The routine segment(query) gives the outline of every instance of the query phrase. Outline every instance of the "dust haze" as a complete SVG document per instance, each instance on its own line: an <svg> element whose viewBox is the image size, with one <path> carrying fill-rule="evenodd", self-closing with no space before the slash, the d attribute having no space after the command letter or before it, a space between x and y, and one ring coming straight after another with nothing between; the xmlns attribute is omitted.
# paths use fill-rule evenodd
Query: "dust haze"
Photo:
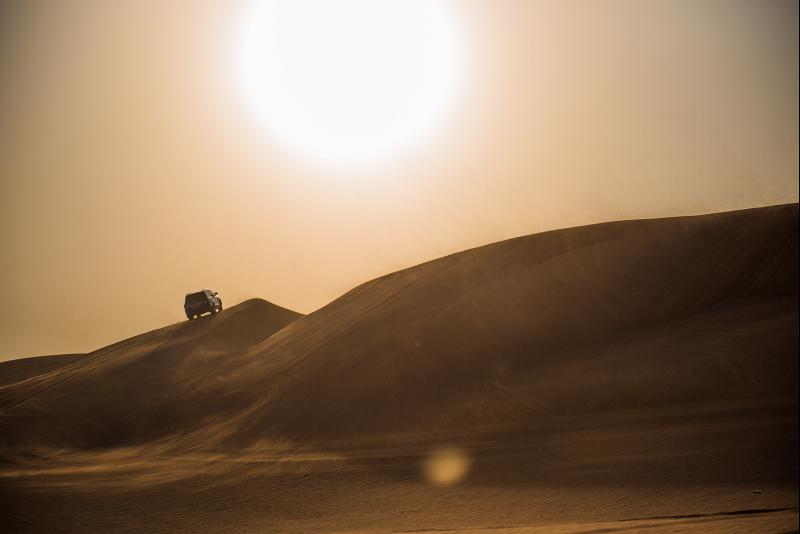
<svg viewBox="0 0 800 534"><path fill-rule="evenodd" d="M335 59L356 57L356 73L365 74L359 45L370 43L369 60L393 54L414 69L335 80L342 87L404 95L435 79L427 61L440 42L460 43L459 86L425 136L382 159L333 162L287 151L242 92L238 42L255 0L7 1L0 3L0 376L0 533L404 533L521 534L651 531L661 533L798 532L799 259L798 248L798 3L773 0L432 1L387 4L346 2L299 10L278 21L304 51L303 70L319 59L327 81ZM348 109L326 84L317 82L266 92L273 107L297 107L314 134L323 113L286 89L308 89L349 119L362 109L364 90ZM383 94L367 118L389 131L411 107ZM293 65L290 47L262 28L248 51L248 69L263 70L262 42L278 41L280 63ZM396 43L424 34L411 55ZM386 34L390 52L373 53ZM316 55L326 43L348 46ZM275 10L261 17L274 29Z"/></svg>
<svg viewBox="0 0 800 534"><path fill-rule="evenodd" d="M611 220L702 213L798 201L797 3L788 1L531 2L506 0L452 3L468 58L464 82L447 117L425 146L367 168L327 167L288 156L265 133L242 102L236 75L236 38L249 2L107 2L92 0L27 2L11 0L0 6L0 238L5 302L0 315L0 360L31 355L87 351L182 318L180 304L184 292L212 284L231 303L258 296L302 312L311 312L360 283L386 273L467 248L540 231Z"/></svg>

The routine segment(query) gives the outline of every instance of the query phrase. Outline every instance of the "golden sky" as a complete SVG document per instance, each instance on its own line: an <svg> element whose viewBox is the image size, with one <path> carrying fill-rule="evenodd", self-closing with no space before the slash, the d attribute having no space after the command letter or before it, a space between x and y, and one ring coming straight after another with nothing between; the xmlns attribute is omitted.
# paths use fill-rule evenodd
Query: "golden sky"
<svg viewBox="0 0 800 534"><path fill-rule="evenodd" d="M700 213L798 201L798 3L779 0L606 0L602 1L468 0L449 2L462 46L463 74L447 113L424 142L367 167L327 163L289 153L258 124L243 99L236 73L236 42L249 1L4 0L0 10L0 272L4 285L0 322L0 358L85 351L183 318L183 294L205 287L219 291L226 306L256 295L300 312L311 312L359 283L392 271L473 246L550 229L617 219Z"/></svg>

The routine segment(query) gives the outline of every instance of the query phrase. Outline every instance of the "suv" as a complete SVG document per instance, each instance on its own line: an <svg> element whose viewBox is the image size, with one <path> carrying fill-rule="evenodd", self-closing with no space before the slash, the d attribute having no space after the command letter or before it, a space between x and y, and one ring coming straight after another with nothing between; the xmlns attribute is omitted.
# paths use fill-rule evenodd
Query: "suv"
<svg viewBox="0 0 800 534"><path fill-rule="evenodd" d="M190 320L196 317L200 317L204 313L208 312L214 315L223 309L221 299L216 292L206 289L195 293L186 294L184 308L187 318Z"/></svg>

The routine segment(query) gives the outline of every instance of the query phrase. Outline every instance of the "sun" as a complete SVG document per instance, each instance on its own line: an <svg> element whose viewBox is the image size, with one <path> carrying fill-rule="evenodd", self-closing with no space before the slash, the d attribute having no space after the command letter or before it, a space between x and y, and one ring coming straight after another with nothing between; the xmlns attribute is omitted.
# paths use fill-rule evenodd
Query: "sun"
<svg viewBox="0 0 800 534"><path fill-rule="evenodd" d="M247 99L273 136L289 147L303 154L336 161L360 161L384 158L420 142L443 116L454 94L460 61L453 19L446 3L434 0L260 0L248 14L241 49L241 73Z"/></svg>

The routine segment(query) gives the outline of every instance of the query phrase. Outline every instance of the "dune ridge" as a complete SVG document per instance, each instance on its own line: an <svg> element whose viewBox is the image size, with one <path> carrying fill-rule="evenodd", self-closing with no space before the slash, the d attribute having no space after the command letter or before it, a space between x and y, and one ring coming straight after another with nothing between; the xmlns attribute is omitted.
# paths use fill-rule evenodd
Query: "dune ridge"
<svg viewBox="0 0 800 534"><path fill-rule="evenodd" d="M21 413L39 421L51 415L62 423L50 427L56 439L34 440L34 443L50 443L81 447L102 447L145 441L164 434L164 428L173 429L179 420L186 424L184 404L177 394L182 387L195 392L194 398L202 397L202 380L212 378L225 361L221 356L236 354L263 340L298 318L300 314L260 299L250 299L228 309L218 316L206 316L198 320L181 322L133 337L97 350L62 366L27 378L0 388L0 424L12 435L16 422L7 422L5 415ZM52 401L58 408L44 408L43 399ZM0 364L0 370L15 365L13 361ZM193 410L202 409L202 405L195 405Z"/></svg>
<svg viewBox="0 0 800 534"><path fill-rule="evenodd" d="M144 524L164 532L486 532L576 532L656 529L660 532L788 532L797 527L798 426L798 205L794 204L702 216L618 222L536 234L476 248L390 274L359 286L306 317L254 298L218 315L150 331L82 356L58 356L0 363L0 472L0 528L6 532L139 532ZM445 474L431 475L441 457L457 459L458 473L445 461Z"/></svg>
<svg viewBox="0 0 800 534"><path fill-rule="evenodd" d="M233 388L271 387L271 394L258 400L236 424L235 432L257 435L271 428L275 435L326 436L411 431L541 415L579 413L587 410L762 395L791 398L796 391L797 303L797 204L704 216L609 223L527 236L459 253L368 282L250 350L241 358L248 371L231 381ZM752 381L736 378L750 374Z"/></svg>
<svg viewBox="0 0 800 534"><path fill-rule="evenodd" d="M36 356L32 357L21 358L0 363L0 387L10 384L22 381L35 376L45 374L58 368L73 363L86 355L84 354L65 354L61 355Z"/></svg>
<svg viewBox="0 0 800 534"><path fill-rule="evenodd" d="M303 316L255 299L203 321L176 324L103 348L58 369L0 388L0 406L6 447L28 444L93 448L135 444L182 434L197 435L198 445L237 446L266 438L319 439L457 428L500 420L552 417L645 406L745 398L769 398L789 402L796 396L798 208L795 204L701 216L616 222L536 234L476 248L393 273L361 285L316 312Z"/></svg>

